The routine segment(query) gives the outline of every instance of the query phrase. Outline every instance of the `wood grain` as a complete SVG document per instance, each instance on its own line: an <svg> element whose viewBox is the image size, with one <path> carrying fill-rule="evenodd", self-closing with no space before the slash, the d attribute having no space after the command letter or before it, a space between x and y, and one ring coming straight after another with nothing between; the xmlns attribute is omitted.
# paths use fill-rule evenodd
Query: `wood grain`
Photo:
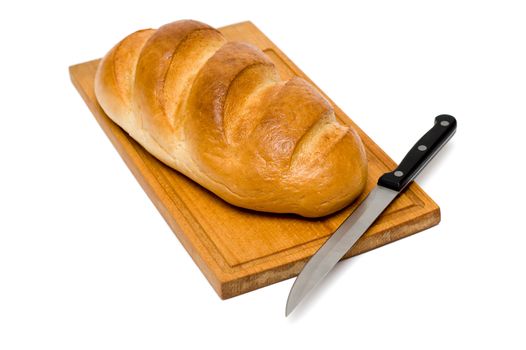
<svg viewBox="0 0 526 350"><path fill-rule="evenodd" d="M145 191L221 298L229 298L297 275L306 261L352 212L374 186L381 174L395 167L395 163L356 125L335 105L336 116L344 123L352 125L359 133L367 149L369 178L366 190L358 200L347 208L333 215L319 219L306 219L298 216L270 214L241 209L230 205L194 182L154 158L106 116L96 100L93 89L94 77L99 60L94 60L69 67L73 83L100 125ZM403 194L399 196L349 252L346 257L362 253L436 225L440 220L439 208L418 185L413 183ZM230 40L239 40L249 42L261 48L274 62L283 78L287 79L294 75L310 80L299 68L256 27L249 21L221 28L222 33Z"/></svg>

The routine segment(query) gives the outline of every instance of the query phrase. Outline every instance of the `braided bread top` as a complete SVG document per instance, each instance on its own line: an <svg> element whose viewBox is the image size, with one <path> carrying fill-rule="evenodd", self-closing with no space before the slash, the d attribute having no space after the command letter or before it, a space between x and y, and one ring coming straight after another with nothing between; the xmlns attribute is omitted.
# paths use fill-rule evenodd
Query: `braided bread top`
<svg viewBox="0 0 526 350"><path fill-rule="evenodd" d="M347 205L361 193L365 185L367 174L366 156L361 140L353 129L337 122L332 106L317 90L303 79L296 77L282 82L274 65L262 51L247 43L227 41L219 31L201 22L182 20L165 25L156 30L150 29L138 31L125 38L108 52L99 65L95 80L95 92L98 101L108 116L158 159L189 177L231 204L250 209L280 213L294 213L309 217L327 215Z"/></svg>

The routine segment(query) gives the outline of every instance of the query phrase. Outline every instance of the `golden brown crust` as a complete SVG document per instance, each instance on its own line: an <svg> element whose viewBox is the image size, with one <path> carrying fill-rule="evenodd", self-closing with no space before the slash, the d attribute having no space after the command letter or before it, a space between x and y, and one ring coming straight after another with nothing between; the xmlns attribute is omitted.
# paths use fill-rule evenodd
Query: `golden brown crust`
<svg viewBox="0 0 526 350"><path fill-rule="evenodd" d="M170 166L183 173L232 204L250 209L281 213L295 213L310 217L327 215L346 206L362 192L367 178L366 155L360 139L354 130L337 122L332 107L315 88L297 76L285 82L281 81L274 65L262 51L247 43L227 42L218 31L202 23L194 21L178 21L154 30L139 31L127 37L113 48L102 60L96 76L96 96L106 113L151 153Z"/></svg>
<svg viewBox="0 0 526 350"><path fill-rule="evenodd" d="M99 65L95 81L95 90L98 100L108 115L126 130L130 127L125 127L121 124L127 125L129 121L133 125L127 118L131 112L133 100L132 95L134 85L136 66L142 47L155 31L152 29L148 29L138 31L129 35L116 45L103 59L103 64Z"/></svg>

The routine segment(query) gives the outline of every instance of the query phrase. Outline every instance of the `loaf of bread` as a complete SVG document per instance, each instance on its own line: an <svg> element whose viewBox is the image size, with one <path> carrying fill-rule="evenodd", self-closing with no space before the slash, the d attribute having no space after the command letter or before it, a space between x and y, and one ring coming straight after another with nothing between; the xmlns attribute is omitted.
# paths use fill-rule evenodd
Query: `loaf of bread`
<svg viewBox="0 0 526 350"><path fill-rule="evenodd" d="M125 38L109 51L100 63L95 79L95 93L99 103L108 116L155 157L198 183L229 203L241 207L261 211L280 213L294 213L308 217L318 217L332 213L346 206L363 191L367 175L366 155L360 138L352 128L337 121L332 106L314 87L301 78L296 77L282 82L274 65L262 51L250 44L239 42L228 42L218 30L197 21L183 20L165 25L156 30L152 29L140 30Z"/></svg>

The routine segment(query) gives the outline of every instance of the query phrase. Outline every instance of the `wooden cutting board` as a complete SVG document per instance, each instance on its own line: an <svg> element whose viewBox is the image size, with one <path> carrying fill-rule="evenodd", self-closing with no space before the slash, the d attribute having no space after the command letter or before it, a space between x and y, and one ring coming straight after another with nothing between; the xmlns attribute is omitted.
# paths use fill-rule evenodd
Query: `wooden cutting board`
<svg viewBox="0 0 526 350"><path fill-rule="evenodd" d="M199 185L155 159L118 126L110 120L98 104L94 94L94 77L99 60L94 60L69 67L73 83L99 123L129 168L198 266L221 298L229 298L297 275L308 259L352 212L376 183L379 176L395 167L395 163L356 125L335 105L336 116L344 123L352 125L359 133L367 149L369 178L366 190L358 200L347 208L333 215L319 219L307 219L292 215L281 215L255 212L231 206ZM403 194L399 196L349 252L346 257L362 253L436 225L440 220L440 209L417 184L413 183ZM230 40L239 40L249 42L259 47L272 59L284 80L296 75L310 81L308 77L252 23L245 22L221 28L221 32Z"/></svg>

